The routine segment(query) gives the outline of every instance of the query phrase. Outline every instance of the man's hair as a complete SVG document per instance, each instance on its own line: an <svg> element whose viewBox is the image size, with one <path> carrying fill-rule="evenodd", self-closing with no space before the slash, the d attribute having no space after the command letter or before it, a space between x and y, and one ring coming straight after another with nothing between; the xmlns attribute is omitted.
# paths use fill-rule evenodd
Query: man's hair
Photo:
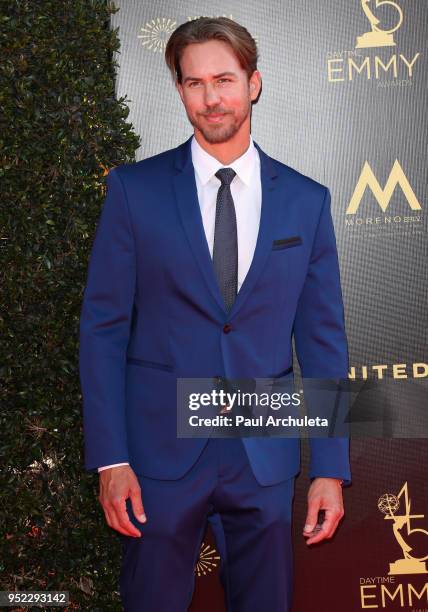
<svg viewBox="0 0 428 612"><path fill-rule="evenodd" d="M186 22L178 27L172 34L167 43L165 51L165 60L170 70L174 80L181 84L182 80L180 61L183 51L189 44L200 43L212 40L220 40L230 45L241 66L247 72L248 80L257 68L258 52L256 42L245 27L226 17L211 18L205 17L200 18Z"/></svg>

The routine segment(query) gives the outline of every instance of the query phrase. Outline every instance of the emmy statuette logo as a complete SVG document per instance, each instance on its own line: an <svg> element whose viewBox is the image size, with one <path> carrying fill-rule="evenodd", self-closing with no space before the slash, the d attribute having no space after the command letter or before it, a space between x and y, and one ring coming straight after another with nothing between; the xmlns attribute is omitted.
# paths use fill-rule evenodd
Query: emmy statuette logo
<svg viewBox="0 0 428 612"><path fill-rule="evenodd" d="M396 549L401 550L401 556L397 551L395 560L390 560L388 573L383 576L368 576L360 577L360 605L362 609L370 608L394 610L405 609L414 612L425 612L428 607L428 583L426 577L428 573L426 561L428 557L428 531L419 525L424 525L425 514L419 513L412 514L412 505L409 493L408 483L406 481L398 493L385 493L378 498L377 507L389 524L386 533L392 535L396 543ZM389 565L383 562L384 569Z"/></svg>
<svg viewBox="0 0 428 612"><path fill-rule="evenodd" d="M412 85L412 81L417 69L416 65L421 56L421 52L413 52L409 55L394 49L392 56L387 53L388 48L398 47L393 35L402 26L404 19L403 10L399 4L390 0L355 0L360 2L363 15L371 29L356 36L356 44L352 49L327 52L327 78L330 83L353 82L360 80L375 83L380 89L390 87L408 87ZM385 23L385 19L392 20L392 27L388 28ZM366 55L360 51L366 49ZM366 26L362 25L361 30Z"/></svg>
<svg viewBox="0 0 428 612"><path fill-rule="evenodd" d="M371 30L357 37L357 41L356 48L363 48L389 46L396 46L393 37L393 33L399 29L403 21L403 12L399 5L389 0L375 0L375 7L377 8L384 5L392 6L398 15L398 20L396 24L392 29L384 30L379 27L380 20L375 16L370 7L371 0L361 0L362 9L370 24Z"/></svg>
<svg viewBox="0 0 428 612"><path fill-rule="evenodd" d="M411 522L420 519L424 519L425 514L411 514L411 501L409 497L407 481L397 495L386 493L379 498L378 503L378 509L385 515L383 519L391 521L392 531L394 536L402 551L402 557L389 564L389 570L388 575L407 574L424 574L428 573L425 562L428 558L428 554L421 556L412 555L413 550L412 546L408 543L408 538L417 533L428 536L428 531L421 528L412 528ZM400 511L401 500L404 500L404 507Z"/></svg>

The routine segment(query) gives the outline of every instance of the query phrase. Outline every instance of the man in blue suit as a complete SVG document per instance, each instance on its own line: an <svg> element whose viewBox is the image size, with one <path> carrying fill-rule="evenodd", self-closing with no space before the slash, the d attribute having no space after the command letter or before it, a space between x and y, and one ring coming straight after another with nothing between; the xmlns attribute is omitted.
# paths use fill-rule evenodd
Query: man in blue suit
<svg viewBox="0 0 428 612"><path fill-rule="evenodd" d="M168 41L165 57L195 134L175 148L133 164L125 164L111 170L107 178L107 194L93 245L81 315L80 372L84 404L85 457L87 470L100 472L100 499L108 524L122 535L123 557L120 587L125 610L181 612L189 607L194 586L194 567L208 517L216 517L221 522L226 550L229 605L232 612L285 611L291 607L292 583L291 509L295 478L300 466L300 438L181 438L177 437L177 378L271 378L281 382L292 378L292 336L303 378L345 378L348 373L348 355L336 244L330 209L330 192L325 186L268 156L250 136L251 109L262 89L255 42L245 28L226 18L202 18L180 25ZM303 533L310 545L332 536L343 514L342 486L350 482L348 438L311 438L310 483L306 524ZM326 512L321 529L315 529L319 509Z"/></svg>

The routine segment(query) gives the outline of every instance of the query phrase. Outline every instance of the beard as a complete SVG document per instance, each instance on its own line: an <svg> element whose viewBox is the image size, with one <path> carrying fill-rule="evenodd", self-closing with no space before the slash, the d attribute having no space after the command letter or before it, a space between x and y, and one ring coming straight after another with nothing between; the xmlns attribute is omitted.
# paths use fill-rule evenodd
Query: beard
<svg viewBox="0 0 428 612"><path fill-rule="evenodd" d="M250 113L251 109L251 101L243 113L237 114L233 111L229 111L226 109L212 109L208 112L204 113L198 113L195 118L188 115L189 120L193 127L200 131L206 142L213 144L223 143L229 141L238 131ZM212 114L224 114L225 118L221 123L216 123L210 124L203 118Z"/></svg>

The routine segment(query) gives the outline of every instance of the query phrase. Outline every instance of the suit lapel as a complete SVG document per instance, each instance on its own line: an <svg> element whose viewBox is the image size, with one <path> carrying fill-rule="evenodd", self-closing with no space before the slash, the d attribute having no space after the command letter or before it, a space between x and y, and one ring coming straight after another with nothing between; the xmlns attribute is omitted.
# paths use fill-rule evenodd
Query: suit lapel
<svg viewBox="0 0 428 612"><path fill-rule="evenodd" d="M278 176L271 158L265 154L256 142L254 143L259 153L260 160L261 186L262 195L260 225L253 259L248 272L238 293L230 314L230 319L238 312L253 289L264 267L271 252L276 224L276 214L278 209L277 194L276 190L277 184L274 179Z"/></svg>
<svg viewBox="0 0 428 612"><path fill-rule="evenodd" d="M227 313L217 282L211 257L206 239L198 200L194 169L191 158L191 137L177 148L175 161L176 173L173 178L175 193L180 215L184 229L198 265L208 287L218 305L226 317ZM278 175L270 157L266 155L258 145L254 142L259 153L260 163L262 196L260 224L254 256L249 270L239 291L229 316L229 320L237 313L252 290L264 266L271 251L276 221L277 202L276 185L275 179Z"/></svg>
<svg viewBox="0 0 428 612"><path fill-rule="evenodd" d="M210 291L220 308L226 313L225 305L218 285L203 225L197 191L194 169L191 158L191 137L177 148L175 164L177 171L173 178L176 199L182 223L190 245L200 270Z"/></svg>

